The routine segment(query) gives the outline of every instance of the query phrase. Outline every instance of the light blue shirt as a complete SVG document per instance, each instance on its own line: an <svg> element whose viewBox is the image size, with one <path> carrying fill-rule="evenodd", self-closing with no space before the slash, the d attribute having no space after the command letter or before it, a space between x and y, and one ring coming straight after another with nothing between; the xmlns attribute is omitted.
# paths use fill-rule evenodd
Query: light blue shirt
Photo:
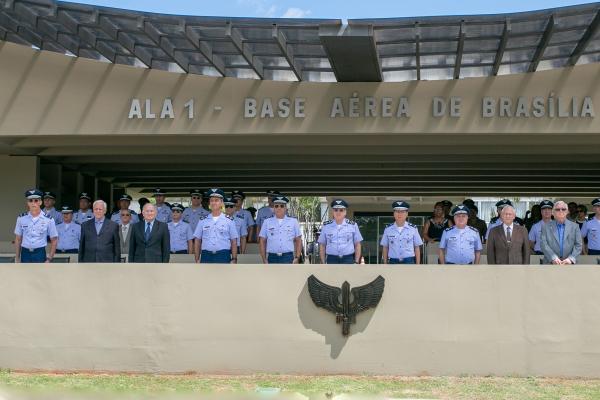
<svg viewBox="0 0 600 400"><path fill-rule="evenodd" d="M183 221L189 223L191 227L192 231L195 231L199 220L203 217L210 215L210 212L205 209L201 206L195 209L191 207L186 208L182 213L182 217Z"/></svg>
<svg viewBox="0 0 600 400"><path fill-rule="evenodd" d="M99 235L100 232L103 224L105 220L105 218L103 218L99 220L97 219L95 219L95 228L98 235Z"/></svg>
<svg viewBox="0 0 600 400"><path fill-rule="evenodd" d="M269 206L265 206L260 208L257 212L256 225L261 226L263 226L262 225L266 219L272 217L274 214L274 209Z"/></svg>
<svg viewBox="0 0 600 400"><path fill-rule="evenodd" d="M21 247L29 249L35 249L47 246L47 237L56 238L58 235L56 228L55 221L41 213L34 219L30 213L26 213L17 218L15 229L14 231L15 235L22 237Z"/></svg>
<svg viewBox="0 0 600 400"><path fill-rule="evenodd" d="M120 225L121 225L120 209L112 214L110 219L114 222ZM130 223L132 224L136 223L140 221L140 219L136 212L132 210L129 210L129 211L131 215Z"/></svg>
<svg viewBox="0 0 600 400"><path fill-rule="evenodd" d="M188 250L188 241L193 240L193 233L191 227L187 222L181 221L177 223L172 221L168 223L168 227L170 235L170 249L173 253L175 251Z"/></svg>
<svg viewBox="0 0 600 400"><path fill-rule="evenodd" d="M532 226L528 236L529 237L529 241L534 242L534 251L535 251L541 252L541 239L542 227L545 221L541 220L536 223Z"/></svg>
<svg viewBox="0 0 600 400"><path fill-rule="evenodd" d="M247 237L248 235L248 227L245 220L244 216L240 214L236 214L233 218L238 234L237 245L240 246L241 244L241 237Z"/></svg>
<svg viewBox="0 0 600 400"><path fill-rule="evenodd" d="M402 259L411 257L415 257L415 247L421 246L423 242L416 226L407 222L406 221L402 227L398 227L396 223L391 224L385 229L381 239L380 245L388 248L388 257L393 258Z"/></svg>
<svg viewBox="0 0 600 400"><path fill-rule="evenodd" d="M48 209L43 209L44 214L48 217L53 219L54 220L56 225L61 224L63 221L62 213L58 211L53 207L54 208Z"/></svg>
<svg viewBox="0 0 600 400"><path fill-rule="evenodd" d="M558 239L559 239L560 252L559 257L562 258L564 257L564 239L565 225L563 222L562 224L557 222L556 226L557 226Z"/></svg>
<svg viewBox="0 0 600 400"><path fill-rule="evenodd" d="M582 227L581 231L583 238L587 237L588 241L588 248L594 250L600 250L600 220L595 217L593 219L586 221Z"/></svg>
<svg viewBox="0 0 600 400"><path fill-rule="evenodd" d="M201 240L201 250L214 251L231 249L231 240L237 240L238 234L234 220L222 213L217 217L215 218L211 215L201 218L194 232L194 237Z"/></svg>
<svg viewBox="0 0 600 400"><path fill-rule="evenodd" d="M363 238L356 223L345 218L344 221L339 225L333 220L326 221L323 225L321 230L321 234L317 242L326 246L325 251L327 255L342 256L353 254L355 251L355 244L362 241Z"/></svg>
<svg viewBox="0 0 600 400"><path fill-rule="evenodd" d="M475 251L482 251L482 245L479 233L477 229L468 225L462 229L454 226L445 230L442 235L439 248L441 249L445 249L445 260L447 263L460 264L469 264L474 262L475 258Z"/></svg>
<svg viewBox="0 0 600 400"><path fill-rule="evenodd" d="M73 222L74 222L80 225L85 222L89 220L95 218L91 209L89 209L84 212L82 210L78 210L74 215L73 218Z"/></svg>
<svg viewBox="0 0 600 400"><path fill-rule="evenodd" d="M160 206L157 206L157 209L156 220L167 223L172 221L172 212L170 208L165 204L164 204Z"/></svg>
<svg viewBox="0 0 600 400"><path fill-rule="evenodd" d="M262 225L259 237L266 239L266 251L269 253L283 253L294 252L294 240L301 236L300 227L297 219L286 216L280 219L274 216L266 219Z"/></svg>
<svg viewBox="0 0 600 400"><path fill-rule="evenodd" d="M63 223L56 226L58 234L58 239L57 250L70 250L79 248L81 233L81 226L73 222L69 223Z"/></svg>
<svg viewBox="0 0 600 400"><path fill-rule="evenodd" d="M252 216L251 212L245 209L241 209L235 212L235 216L241 215L244 219L247 227L253 226L256 225L256 224Z"/></svg>

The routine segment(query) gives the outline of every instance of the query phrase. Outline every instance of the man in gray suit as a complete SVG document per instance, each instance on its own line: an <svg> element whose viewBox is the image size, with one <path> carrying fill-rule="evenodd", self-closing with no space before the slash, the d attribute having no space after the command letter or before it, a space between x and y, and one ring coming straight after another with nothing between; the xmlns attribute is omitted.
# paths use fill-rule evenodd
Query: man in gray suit
<svg viewBox="0 0 600 400"><path fill-rule="evenodd" d="M550 264L563 265L575 264L582 250L582 238L579 225L567 219L568 213L568 206L564 201L559 201L554 204L553 211L554 220L548 222L542 226L541 241L541 248L544 255L544 263Z"/></svg>
<svg viewBox="0 0 600 400"><path fill-rule="evenodd" d="M168 263L170 258L170 236L167 224L156 219L157 213L157 207L153 204L148 203L144 205L142 212L143 220L133 225L129 245L129 256L128 261L138 263Z"/></svg>
<svg viewBox="0 0 600 400"><path fill-rule="evenodd" d="M132 215L130 210L119 210L119 219L120 217L119 231L121 250L122 254L128 254L129 250L129 245L132 229L133 223L131 225Z"/></svg>
<svg viewBox="0 0 600 400"><path fill-rule="evenodd" d="M118 224L105 217L107 204L102 200L98 200L93 203L93 212L94 218L87 221L82 224L78 257L78 262L119 262L121 252L120 247L119 228Z"/></svg>

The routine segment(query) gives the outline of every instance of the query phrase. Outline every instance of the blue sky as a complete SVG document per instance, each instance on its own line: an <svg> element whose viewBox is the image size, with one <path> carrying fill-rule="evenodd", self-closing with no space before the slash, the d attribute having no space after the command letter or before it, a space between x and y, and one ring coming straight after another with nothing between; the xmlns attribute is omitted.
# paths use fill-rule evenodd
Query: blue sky
<svg viewBox="0 0 600 400"><path fill-rule="evenodd" d="M420 1L392 0L387 1L357 0L334 1L330 0L85 0L76 2L143 11L174 14L205 16L257 17L334 18L346 19L359 18L402 17L445 15L483 14L525 11L582 4L582 1L538 0L504 0L494 1L472 0L424 0Z"/></svg>

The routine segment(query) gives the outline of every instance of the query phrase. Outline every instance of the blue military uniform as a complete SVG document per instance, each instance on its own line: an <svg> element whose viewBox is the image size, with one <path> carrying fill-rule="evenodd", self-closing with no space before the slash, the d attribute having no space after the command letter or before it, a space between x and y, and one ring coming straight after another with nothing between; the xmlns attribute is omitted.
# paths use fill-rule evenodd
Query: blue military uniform
<svg viewBox="0 0 600 400"><path fill-rule="evenodd" d="M588 240L588 255L600 255L600 219L594 216L590 219L584 223L581 230L582 236ZM592 207L600 206L600 198L592 200Z"/></svg>
<svg viewBox="0 0 600 400"><path fill-rule="evenodd" d="M78 224L80 225L85 222L89 220L94 218L93 212L92 209L88 209L84 211L80 209L74 214L73 221ZM88 193L84 192L83 192L79 194L79 199L86 199L91 202L92 198Z"/></svg>
<svg viewBox="0 0 600 400"><path fill-rule="evenodd" d="M31 213L27 212L22 214L17 218L14 233L17 236L21 237L21 254L20 261L24 263L42 263L46 261L46 247L48 237L55 238L58 236L54 220L48 217L42 212L36 217L32 217ZM25 193L26 199L42 199L43 192L36 189L32 189Z"/></svg>
<svg viewBox="0 0 600 400"><path fill-rule="evenodd" d="M473 264L475 261L475 253L481 251L483 247L480 238L479 231L475 228L467 225L464 229L459 229L456 225L446 229L442 235L439 248L445 251L445 260L446 264ZM468 214L468 208L463 205L459 205L453 211L453 215L462 214Z"/></svg>
<svg viewBox="0 0 600 400"><path fill-rule="evenodd" d="M545 223L542 219L532 226L529 232L528 237L529 241L534 243L534 253L537 255L543 255L541 248L541 236L542 228ZM553 208L553 202L549 200L544 200L540 202L540 209L548 208L551 209Z"/></svg>
<svg viewBox="0 0 600 400"><path fill-rule="evenodd" d="M73 222L68 223L64 222L61 224L57 225L58 238L57 251L58 253L73 254L77 254L79 248L81 233L81 226ZM61 210L61 214L71 213L73 212L72 208L68 206L63 206Z"/></svg>
<svg viewBox="0 0 600 400"><path fill-rule="evenodd" d="M355 222L345 218L341 224L337 224L335 220L324 221L318 243L325 246L326 258L326 264L355 264L355 244L362 241L363 238L359 230L358 226ZM331 208L339 208L347 209L348 205L344 200L337 199L332 201Z"/></svg>
<svg viewBox="0 0 600 400"><path fill-rule="evenodd" d="M47 217L52 218L55 222L56 226L57 225L63 222L62 216L61 212L57 211L54 207L50 208L45 208L42 210ZM45 192L44 191L43 199L50 198L56 200L56 196L53 192L49 191Z"/></svg>
<svg viewBox="0 0 600 400"><path fill-rule="evenodd" d="M238 236L235 224L232 218L222 213L216 217L211 215L201 218L194 232L194 237L201 240L201 257L200 261L203 263L229 263L231 260L231 240L237 240ZM209 197L213 197L224 198L224 192L219 189L211 189L207 192Z"/></svg>
<svg viewBox="0 0 600 400"><path fill-rule="evenodd" d="M245 220L244 216L236 213L230 216L233 220L236 226L236 229L238 233L237 245L238 247L238 253L241 249L241 237L248 237L248 227ZM236 205L236 201L231 197L224 197L224 205L228 208L234 208Z"/></svg>
<svg viewBox="0 0 600 400"><path fill-rule="evenodd" d="M245 222L247 228L246 229L252 226L256 225L256 223L253 218L251 212L245 209L241 208L242 209L235 211L235 216L241 215ZM234 200L240 199L244 200L246 196L243 192L238 190L235 190L232 192L232 196Z"/></svg>
<svg viewBox="0 0 600 400"><path fill-rule="evenodd" d="M294 262L295 243L295 239L301 237L300 226L297 219L286 215L281 219L274 216L266 219L262 225L259 237L266 239L266 244L267 260L269 264L290 264ZM283 204L288 205L289 199L284 196L276 196L273 201L274 204Z"/></svg>
<svg viewBox="0 0 600 400"><path fill-rule="evenodd" d="M384 231L381 240L380 245L388 248L388 263L393 264L416 264L415 248L424 245L416 226L406 221L403 226L398 226L395 222L387 226ZM407 202L401 201L397 201L392 204L393 210L408 210L410 206Z"/></svg>
<svg viewBox="0 0 600 400"><path fill-rule="evenodd" d="M172 220L171 211L170 207L164 203L160 205L156 205L157 209L156 220L167 223ZM159 188L156 188L153 193L153 197L159 196L166 196L166 192Z"/></svg>
<svg viewBox="0 0 600 400"><path fill-rule="evenodd" d="M120 209L114 212L113 212L110 218L112 221L120 225L121 224ZM139 222L140 219L137 214L134 210L128 209L129 213L131 214L131 218L130 223L135 223ZM130 203L132 201L132 197L131 196L127 194L123 194L119 199L119 203L122 201L126 201Z"/></svg>
<svg viewBox="0 0 600 400"><path fill-rule="evenodd" d="M268 205L261 207L257 212L256 221L256 225L260 227L264 222L264 220L273 216L274 215L274 211L272 207L269 205ZM269 190L271 191L267 191L267 196L272 199L273 198L277 196L281 195L281 193L277 191L275 191Z"/></svg>
<svg viewBox="0 0 600 400"><path fill-rule="evenodd" d="M168 227L170 235L170 250L172 254L188 254L188 245L189 241L193 240L193 232L190 225L186 222L181 220L177 222L172 221L168 223ZM174 203L170 208L175 212L183 212L184 207L178 203Z"/></svg>

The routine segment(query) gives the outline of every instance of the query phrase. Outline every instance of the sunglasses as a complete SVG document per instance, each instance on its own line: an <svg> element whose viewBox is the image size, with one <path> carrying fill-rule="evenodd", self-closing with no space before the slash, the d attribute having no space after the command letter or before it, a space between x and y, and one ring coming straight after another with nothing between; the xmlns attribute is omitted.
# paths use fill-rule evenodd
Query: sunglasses
<svg viewBox="0 0 600 400"><path fill-rule="evenodd" d="M121 217L127 217L132 215L128 213L126 214L120 214Z"/></svg>
<svg viewBox="0 0 600 400"><path fill-rule="evenodd" d="M282 204L274 204L274 208L285 208L286 206Z"/></svg>
<svg viewBox="0 0 600 400"><path fill-rule="evenodd" d="M193 196L190 198L195 199L201 199L201 197L197 196Z"/></svg>
<svg viewBox="0 0 600 400"><path fill-rule="evenodd" d="M236 206L232 205L226 205L225 208L233 208Z"/></svg>
<svg viewBox="0 0 600 400"><path fill-rule="evenodd" d="M566 208L555 208L554 211L556 211L565 212L569 210Z"/></svg>
<svg viewBox="0 0 600 400"><path fill-rule="evenodd" d="M345 211L345 209L337 208L332 210L335 212L340 212Z"/></svg>
<svg viewBox="0 0 600 400"><path fill-rule="evenodd" d="M173 213L182 213L182 211L178 210L172 210Z"/></svg>
<svg viewBox="0 0 600 400"><path fill-rule="evenodd" d="M28 199L27 201L31 203L32 202L38 202L41 200L39 199Z"/></svg>

